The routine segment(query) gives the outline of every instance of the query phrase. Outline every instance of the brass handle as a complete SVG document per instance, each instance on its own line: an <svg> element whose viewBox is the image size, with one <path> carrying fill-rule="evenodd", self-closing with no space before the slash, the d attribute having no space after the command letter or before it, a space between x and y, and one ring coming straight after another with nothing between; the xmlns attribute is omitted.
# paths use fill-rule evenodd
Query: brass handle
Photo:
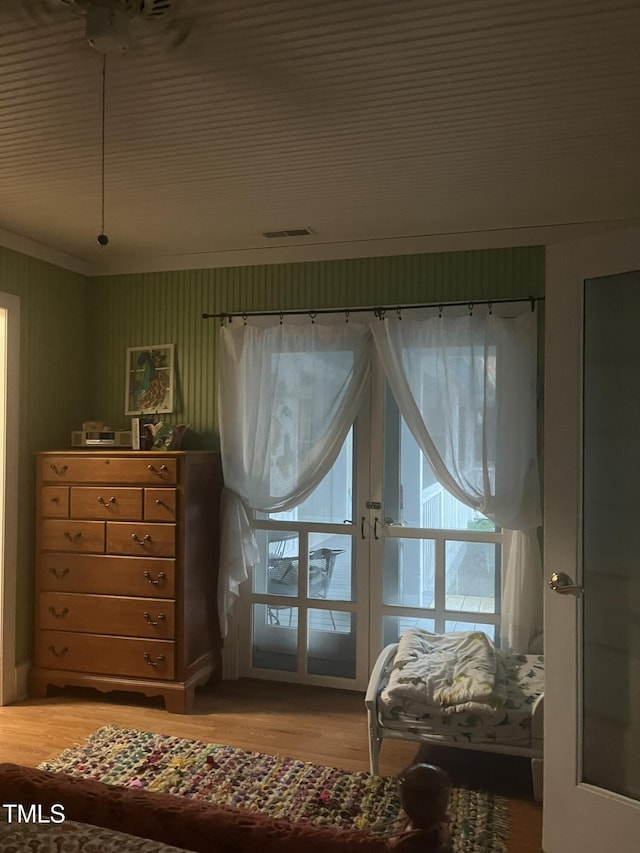
<svg viewBox="0 0 640 853"><path fill-rule="evenodd" d="M145 534L142 539L143 540L139 539L135 532L131 537L133 541L137 542L143 548L146 543L151 541L151 537L149 534Z"/></svg>
<svg viewBox="0 0 640 853"><path fill-rule="evenodd" d="M67 568L62 569L60 572L54 567L49 567L49 571L56 579L61 580L69 573L69 569Z"/></svg>
<svg viewBox="0 0 640 853"><path fill-rule="evenodd" d="M68 533L70 532L65 531L64 534L65 538L67 538L70 542L74 542L79 540L81 537L81 532L78 532L74 534Z"/></svg>
<svg viewBox="0 0 640 853"><path fill-rule="evenodd" d="M108 500L104 501L106 500L101 496L100 495L97 499L98 503L102 505L107 506L116 502L116 498L112 496Z"/></svg>
<svg viewBox="0 0 640 853"><path fill-rule="evenodd" d="M149 572L145 570L143 574L146 580L152 584L157 585L161 583L161 582L165 580L166 576L165 572L160 572L157 577L157 579L154 579Z"/></svg>
<svg viewBox="0 0 640 853"><path fill-rule="evenodd" d="M50 502L54 503L58 503L59 502L59 498L56 496L54 496L50 498Z"/></svg>
<svg viewBox="0 0 640 853"><path fill-rule="evenodd" d="M68 651L68 647L63 647L59 652L54 645L48 645L48 649L53 655L57 657L61 657L65 655Z"/></svg>
<svg viewBox="0 0 640 853"><path fill-rule="evenodd" d="M158 655L154 662L151 657L146 651L144 654L144 658L148 665L153 666L151 667L156 667L165 660L165 655Z"/></svg>
<svg viewBox="0 0 640 853"><path fill-rule="evenodd" d="M64 607L61 612L57 612L54 606L49 606L48 610L51 615L58 619L63 618L69 612L69 608Z"/></svg>
<svg viewBox="0 0 640 853"><path fill-rule="evenodd" d="M155 502L156 505L162 506L166 508L169 508L167 504L162 500L160 499L156 499Z"/></svg>
<svg viewBox="0 0 640 853"><path fill-rule="evenodd" d="M154 621L149 613L145 611L143 615L147 623L152 626L156 626L162 622L166 621L166 616L160 613Z"/></svg>
<svg viewBox="0 0 640 853"><path fill-rule="evenodd" d="M550 588L557 593L564 594L574 593L578 594L582 593L582 587L575 584L570 576L563 572L554 572L551 576L549 583Z"/></svg>
<svg viewBox="0 0 640 853"><path fill-rule="evenodd" d="M168 471L167 465L163 464L157 470L154 465L150 464L147 467L152 473L161 478L164 472Z"/></svg>
<svg viewBox="0 0 640 853"><path fill-rule="evenodd" d="M66 464L58 468L56 464L52 463L49 468L55 473L61 476L68 470L68 466Z"/></svg>

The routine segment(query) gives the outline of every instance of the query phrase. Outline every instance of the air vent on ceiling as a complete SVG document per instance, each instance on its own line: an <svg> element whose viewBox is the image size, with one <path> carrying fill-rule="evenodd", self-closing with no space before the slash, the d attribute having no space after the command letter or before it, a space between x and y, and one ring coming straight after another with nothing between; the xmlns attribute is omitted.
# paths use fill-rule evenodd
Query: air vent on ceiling
<svg viewBox="0 0 640 853"><path fill-rule="evenodd" d="M287 229L268 231L262 232L262 236L267 239L274 239L292 237L301 237L314 235L314 232L309 228L303 228Z"/></svg>

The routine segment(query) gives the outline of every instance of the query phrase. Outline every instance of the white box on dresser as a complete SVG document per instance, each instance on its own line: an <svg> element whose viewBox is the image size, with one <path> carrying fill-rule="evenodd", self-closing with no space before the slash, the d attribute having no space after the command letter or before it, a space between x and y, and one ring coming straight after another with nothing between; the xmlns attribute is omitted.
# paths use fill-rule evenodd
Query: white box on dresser
<svg viewBox="0 0 640 853"><path fill-rule="evenodd" d="M37 459L37 504L35 661L29 675L29 695L43 698L49 685L94 687L101 691L120 690L163 696L168 711L183 713L191 711L195 688L220 674L220 638L216 599L219 544L218 539L219 502L222 480L219 454L203 451L90 451L40 452Z"/></svg>

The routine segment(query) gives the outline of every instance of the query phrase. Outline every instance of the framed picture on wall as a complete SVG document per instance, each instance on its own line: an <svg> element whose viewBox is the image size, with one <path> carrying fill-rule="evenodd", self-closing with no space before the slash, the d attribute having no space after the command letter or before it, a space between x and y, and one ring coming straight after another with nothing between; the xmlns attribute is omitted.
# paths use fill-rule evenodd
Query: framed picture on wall
<svg viewBox="0 0 640 853"><path fill-rule="evenodd" d="M128 348L126 363L126 384L125 415L140 415L173 412L174 380L174 343L149 346Z"/></svg>

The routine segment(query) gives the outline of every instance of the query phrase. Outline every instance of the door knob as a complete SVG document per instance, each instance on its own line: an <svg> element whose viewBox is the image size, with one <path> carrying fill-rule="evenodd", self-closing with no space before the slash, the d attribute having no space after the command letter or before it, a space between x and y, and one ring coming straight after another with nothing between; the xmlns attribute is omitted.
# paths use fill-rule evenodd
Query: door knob
<svg viewBox="0 0 640 853"><path fill-rule="evenodd" d="M554 572L551 576L549 582L550 588L556 592L562 594L574 593L578 594L582 592L582 588L574 583L570 576L563 572Z"/></svg>

